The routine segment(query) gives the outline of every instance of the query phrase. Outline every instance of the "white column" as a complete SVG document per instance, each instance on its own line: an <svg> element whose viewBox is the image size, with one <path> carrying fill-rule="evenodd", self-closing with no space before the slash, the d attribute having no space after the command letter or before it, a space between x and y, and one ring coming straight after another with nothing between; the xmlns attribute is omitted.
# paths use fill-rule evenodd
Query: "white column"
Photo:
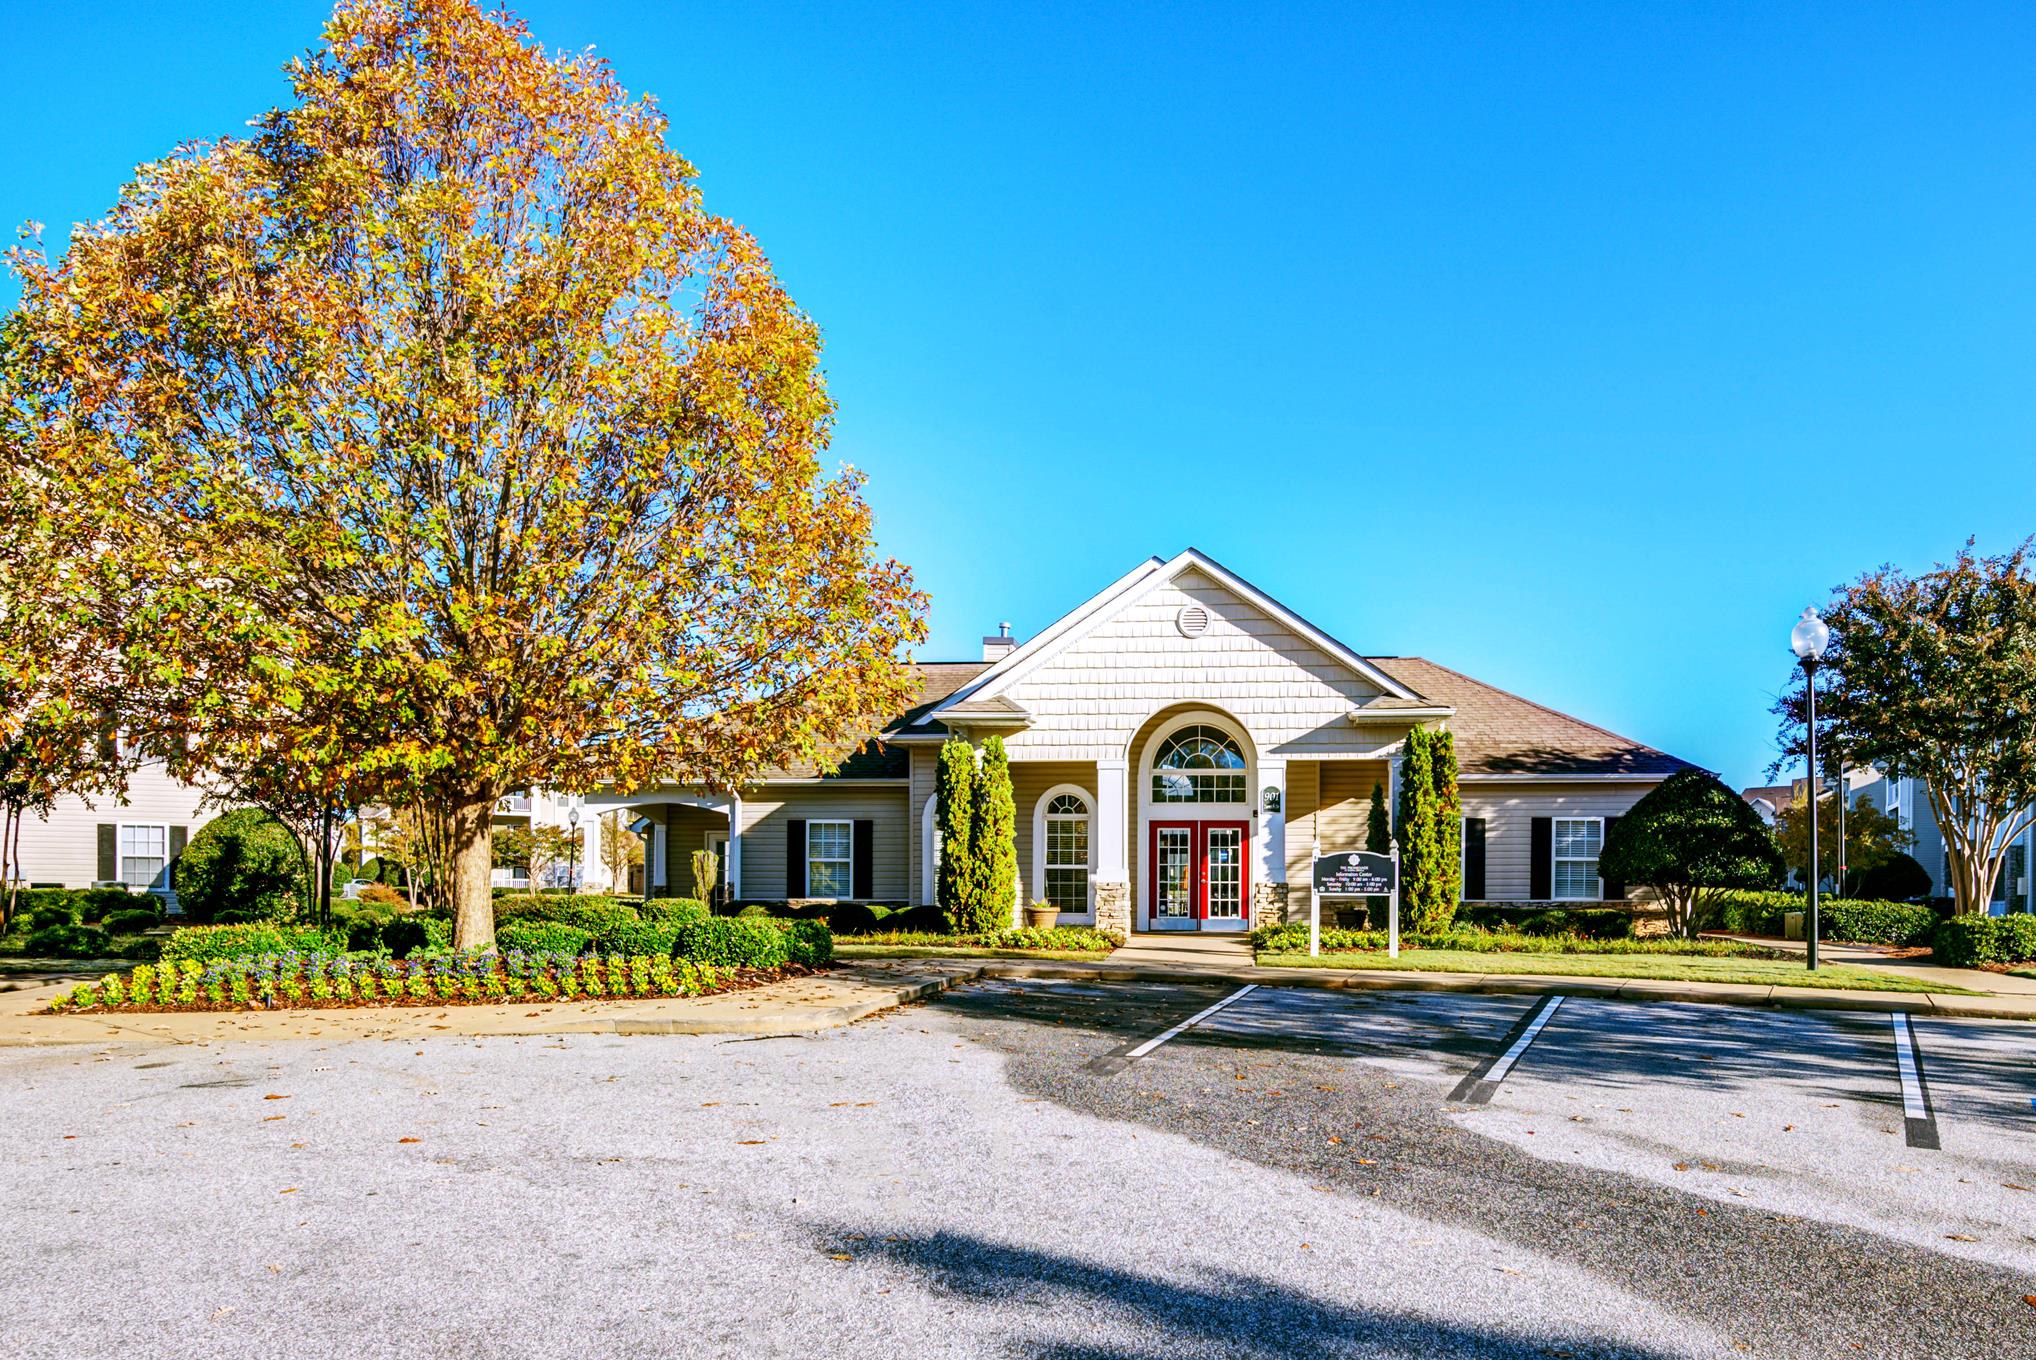
<svg viewBox="0 0 2036 1360"><path fill-rule="evenodd" d="M1284 761L1260 763L1260 792L1261 833L1258 881L1269 884L1287 883L1287 858L1285 841L1286 821L1286 768ZM1269 801L1276 802L1276 809L1266 806ZM1276 795L1272 800L1267 794Z"/></svg>
<svg viewBox="0 0 2036 1360"><path fill-rule="evenodd" d="M725 875L731 897L737 900L741 898L742 828L742 801L738 792L730 796L727 806L728 828Z"/></svg>
<svg viewBox="0 0 2036 1360"><path fill-rule="evenodd" d="M666 861L667 827L662 818L653 825L649 884L654 890L667 888Z"/></svg>
<svg viewBox="0 0 2036 1360"><path fill-rule="evenodd" d="M1128 883L1127 828L1129 811L1127 763L1123 760L1097 761L1097 813L1094 831L1096 842L1096 881Z"/></svg>
<svg viewBox="0 0 2036 1360"><path fill-rule="evenodd" d="M1387 791L1387 814L1391 837L1396 840L1399 829L1398 824L1398 805L1404 759L1404 755L1394 755L1389 758L1389 775Z"/></svg>

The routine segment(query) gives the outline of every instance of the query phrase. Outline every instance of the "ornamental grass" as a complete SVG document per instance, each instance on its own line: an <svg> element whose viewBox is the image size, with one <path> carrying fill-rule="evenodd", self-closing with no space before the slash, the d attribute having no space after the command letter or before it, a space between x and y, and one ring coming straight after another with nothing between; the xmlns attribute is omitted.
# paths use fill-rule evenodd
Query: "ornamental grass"
<svg viewBox="0 0 2036 1360"><path fill-rule="evenodd" d="M510 953L442 954L397 960L377 955L283 952L233 959L168 961L106 976L96 983L83 984L51 1004L52 1012L194 1011L401 1005L430 1005L695 996L728 989L746 980L738 969L659 956Z"/></svg>

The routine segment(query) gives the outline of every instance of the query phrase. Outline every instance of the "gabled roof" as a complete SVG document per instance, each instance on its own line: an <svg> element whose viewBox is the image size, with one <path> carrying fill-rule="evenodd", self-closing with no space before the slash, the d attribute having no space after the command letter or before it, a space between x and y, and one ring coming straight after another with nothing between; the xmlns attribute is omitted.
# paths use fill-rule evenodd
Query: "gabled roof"
<svg viewBox="0 0 2036 1360"><path fill-rule="evenodd" d="M1117 611L1192 569L1210 577L1240 598L1275 619L1338 662L1380 687L1386 697L1412 701L1422 698L1391 675L1196 548L1190 547L1170 560L1148 559L1109 587L994 664L977 679L934 708L929 717L962 716L962 704L980 704L1082 638Z"/></svg>
<svg viewBox="0 0 2036 1360"><path fill-rule="evenodd" d="M1454 736L1460 771L1466 777L1626 777L1655 780L1690 767L1688 762L1421 658L1379 657L1372 661L1426 698L1455 709L1447 725Z"/></svg>

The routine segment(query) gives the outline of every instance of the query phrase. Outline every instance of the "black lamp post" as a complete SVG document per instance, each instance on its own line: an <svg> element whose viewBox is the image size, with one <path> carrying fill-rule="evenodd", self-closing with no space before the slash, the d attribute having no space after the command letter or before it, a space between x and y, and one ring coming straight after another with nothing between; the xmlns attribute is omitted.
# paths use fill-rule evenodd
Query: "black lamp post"
<svg viewBox="0 0 2036 1360"><path fill-rule="evenodd" d="M579 807L575 804L568 809L568 819L572 852L572 858L569 864L569 894L577 894L577 876L581 854L581 835L579 824L581 815Z"/></svg>
<svg viewBox="0 0 2036 1360"><path fill-rule="evenodd" d="M1791 646L1806 676L1808 769L1808 851L1806 932L1808 969L1818 968L1819 900L1818 808L1820 783L1817 759L1816 672L1829 645L1830 631L1814 607L1806 608L1791 632Z"/></svg>

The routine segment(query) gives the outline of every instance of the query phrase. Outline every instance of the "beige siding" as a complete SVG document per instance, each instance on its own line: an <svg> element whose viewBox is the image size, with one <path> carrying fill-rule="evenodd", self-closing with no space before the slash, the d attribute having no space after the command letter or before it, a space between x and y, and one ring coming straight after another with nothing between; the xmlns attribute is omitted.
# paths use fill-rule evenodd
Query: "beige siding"
<svg viewBox="0 0 2036 1360"><path fill-rule="evenodd" d="M1652 788L1653 784L1553 784L1511 785L1468 783L1462 785L1465 817L1483 817L1486 825L1486 901L1525 901L1531 898L1531 822L1534 817L1622 815Z"/></svg>
<svg viewBox="0 0 2036 1360"><path fill-rule="evenodd" d="M1096 805L1094 764L1085 762L1027 762L1014 762L1012 769L1016 828L1017 862L1025 902L1043 899L1045 892L1044 880L1035 876L1034 825L1038 804L1045 791L1063 783L1081 787L1088 799L1093 813Z"/></svg>
<svg viewBox="0 0 2036 1360"><path fill-rule="evenodd" d="M1286 853L1289 888L1287 920L1307 920L1311 890L1311 862L1317 839L1321 765L1313 761L1299 761L1288 764L1285 801L1286 815Z"/></svg>
<svg viewBox="0 0 2036 1360"><path fill-rule="evenodd" d="M820 818L867 819L873 822L874 865L872 879L873 899L886 902L904 902L908 891L906 865L908 839L906 808L908 789L904 783L854 785L834 784L766 786L743 795L743 897L748 900L775 901L800 896L804 885L794 885L799 891L786 890L788 821Z"/></svg>
<svg viewBox="0 0 2036 1360"><path fill-rule="evenodd" d="M907 840L907 901L916 906L935 899L926 890L926 872L925 809L935 795L939 753L937 746L921 745L912 748L910 752Z"/></svg>
<svg viewBox="0 0 2036 1360"><path fill-rule="evenodd" d="M1383 762L1328 761L1320 763L1320 790L1315 839L1324 853L1365 849L1374 788L1385 786L1389 777L1389 767Z"/></svg>
<svg viewBox="0 0 2036 1360"><path fill-rule="evenodd" d="M693 878L691 858L694 852L705 849L709 831L726 833L727 817L719 812L683 804L667 804L661 809L667 828L667 869L665 895L680 897L696 897L700 895Z"/></svg>
<svg viewBox="0 0 2036 1360"><path fill-rule="evenodd" d="M162 765L148 765L132 775L124 800L103 796L93 800L94 807L77 797L60 798L46 820L28 814L21 827L21 877L25 882L60 884L67 887L84 887L99 879L98 830L99 824L140 823L186 828L190 836L219 813L217 809L201 808L204 792L171 778Z"/></svg>
<svg viewBox="0 0 2036 1360"><path fill-rule="evenodd" d="M1190 571L1155 589L1008 686L1004 693L1035 716L1033 726L1008 738L1014 759L1053 761L1123 758L1143 723L1158 710L1179 703L1206 703L1225 710L1245 727L1261 757L1373 754L1398 741L1405 728L1380 732L1351 725L1347 715L1380 688L1199 572ZM1197 638L1183 637L1174 623L1179 609L1192 602L1209 611L1209 628Z"/></svg>

